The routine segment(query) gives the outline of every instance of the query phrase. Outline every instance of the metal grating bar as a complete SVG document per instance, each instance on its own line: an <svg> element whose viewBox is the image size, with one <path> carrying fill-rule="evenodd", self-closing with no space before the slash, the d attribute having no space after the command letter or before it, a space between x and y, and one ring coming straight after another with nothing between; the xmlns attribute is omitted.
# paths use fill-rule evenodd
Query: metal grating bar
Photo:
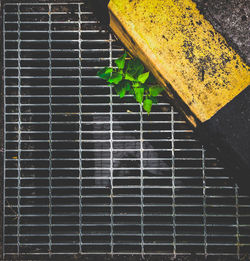
<svg viewBox="0 0 250 261"><path fill-rule="evenodd" d="M173 226L173 254L175 259L176 257L176 214L175 207L176 209L175 200L175 146L174 142L175 137L174 134L175 130L174 121L174 110L172 106L171 107L171 138L172 156L171 154L172 162L172 212L173 222L172 220Z"/></svg>
<svg viewBox="0 0 250 261"><path fill-rule="evenodd" d="M144 203L144 185L143 174L144 170L143 163L143 109L141 103L140 105L140 196L141 200L140 201L140 205L141 209L140 210L141 218L140 223L141 221L141 231L140 229L141 237L141 248L142 258L144 258L145 251L144 248L145 241L144 243L144 211L143 207Z"/></svg>
<svg viewBox="0 0 250 261"><path fill-rule="evenodd" d="M211 258L221 257L247 260L250 249L250 198L239 194L238 186L232 183L214 156L204 150L178 112L161 96L149 117L130 96L121 101L104 82L96 77L96 71L105 66L114 65L113 61L122 53L123 48L110 33L102 29L85 3L38 3L5 3L3 11L4 81L5 105L4 199L3 255L7 260L19 255L24 259L40 258L46 260L50 257L75 254L88 255L96 254L112 256L126 254L132 256L170 256L174 257L196 255Z"/></svg>
<svg viewBox="0 0 250 261"><path fill-rule="evenodd" d="M110 184L111 188L110 201L111 206L110 209L110 238L111 248L110 253L111 251L111 255L113 258L114 250L114 221L113 214L114 216L113 201L113 194L114 196L113 189L113 107L112 109L113 97L112 86L110 85L109 95L110 99ZM112 61L112 36L109 32L109 66L111 67L113 66Z"/></svg>
<svg viewBox="0 0 250 261"><path fill-rule="evenodd" d="M206 204L206 171L205 173L206 167L206 163L205 150L203 146L202 147L202 165L203 183L203 216L204 234L204 256L207 257L207 221Z"/></svg>
<svg viewBox="0 0 250 261"><path fill-rule="evenodd" d="M20 162L20 155L21 147L20 149L21 140L20 142L21 130L21 111L20 106L21 102L20 100L21 92L20 75L21 77L20 70L20 16L18 13L18 41L17 39L18 45L18 185L17 200L18 204L17 221L17 254L21 253L20 252L20 180L21 172L20 167L21 169ZM18 3L18 11L20 11L20 6Z"/></svg>
<svg viewBox="0 0 250 261"><path fill-rule="evenodd" d="M52 49L51 28L51 6L49 3L48 8L49 6L49 11L48 13L49 17L48 26L49 24L48 39L49 60L49 189L49 214L48 212L49 218L49 232L48 230L49 236L49 247L48 251L49 253L49 257L51 257L52 249L52 209L53 205L52 198L52 183L51 179L52 175L52 128L52 114L51 116L52 110L52 96L51 98L52 92L52 64L51 60L52 56L51 51L52 53Z"/></svg>
<svg viewBox="0 0 250 261"><path fill-rule="evenodd" d="M82 162L82 146L81 142L82 138L82 117L81 119L82 112L81 107L82 109L82 103L81 98L82 94L81 81L82 76L81 65L81 55L82 51L81 44L81 8L79 4L78 7L78 12L79 26L78 30L79 30L78 34L79 48L79 68L78 66L79 74L79 94L78 92L79 98L79 253L82 253L82 227L82 181L82 169L83 171Z"/></svg>

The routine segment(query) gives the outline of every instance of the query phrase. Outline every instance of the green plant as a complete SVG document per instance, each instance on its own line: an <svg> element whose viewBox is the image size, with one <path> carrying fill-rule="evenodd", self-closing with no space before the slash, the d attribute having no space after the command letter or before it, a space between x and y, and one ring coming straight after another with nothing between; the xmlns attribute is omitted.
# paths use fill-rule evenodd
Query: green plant
<svg viewBox="0 0 250 261"><path fill-rule="evenodd" d="M138 58L132 59L126 59L127 53L125 52L122 56L115 60L116 68L106 67L98 71L97 75L101 78L105 80L113 86L117 94L122 98L126 95L126 93L133 95L137 102L143 105L144 110L149 113L151 112L152 104L157 104L157 96L164 90L161 86L157 84L156 80L153 75L149 72L145 72L145 68L141 62Z"/></svg>

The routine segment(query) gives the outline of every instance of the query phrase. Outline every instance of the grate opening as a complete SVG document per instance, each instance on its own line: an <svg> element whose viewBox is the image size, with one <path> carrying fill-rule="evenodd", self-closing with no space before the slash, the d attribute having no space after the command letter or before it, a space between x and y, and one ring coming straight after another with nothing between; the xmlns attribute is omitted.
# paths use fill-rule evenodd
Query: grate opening
<svg viewBox="0 0 250 261"><path fill-rule="evenodd" d="M110 258L114 255L128 255L132 258L150 256L182 257L195 254L215 260L219 258L247 258L250 250L250 197L239 195L237 185L232 184L224 170L211 153L204 150L180 114L167 102L165 97L159 97L159 102L148 116L130 96L121 101L104 82L96 76L96 72L104 66L114 65L114 59L122 54L123 48L113 35L103 29L85 3L43 3L36 1L29 3L10 3L6 2L3 7L4 77L5 109L4 199L4 234L3 255L6 260L19 256L25 259L46 259L67 254L71 257L99 254Z"/></svg>

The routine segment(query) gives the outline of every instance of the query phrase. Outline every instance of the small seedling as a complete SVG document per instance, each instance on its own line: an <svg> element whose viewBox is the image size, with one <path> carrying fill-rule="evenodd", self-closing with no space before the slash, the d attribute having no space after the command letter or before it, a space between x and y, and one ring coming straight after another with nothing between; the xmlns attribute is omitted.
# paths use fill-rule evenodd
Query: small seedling
<svg viewBox="0 0 250 261"><path fill-rule="evenodd" d="M105 80L113 86L117 94L122 98L127 94L133 95L135 99L138 103L143 104L143 107L146 112L150 113L153 104L157 104L157 96L164 90L161 86L157 84L156 80L153 75L149 72L145 72L145 68L141 62L138 58L132 59L126 59L127 53L125 52L122 56L115 60L116 68L106 67L98 71L97 75L101 78Z"/></svg>

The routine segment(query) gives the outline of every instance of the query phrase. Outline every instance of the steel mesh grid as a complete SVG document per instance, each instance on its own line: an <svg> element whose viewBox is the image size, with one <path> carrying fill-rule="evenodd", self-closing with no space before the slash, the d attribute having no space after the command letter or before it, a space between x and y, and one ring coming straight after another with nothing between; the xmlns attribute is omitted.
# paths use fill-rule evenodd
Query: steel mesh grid
<svg viewBox="0 0 250 261"><path fill-rule="evenodd" d="M237 186L232 185L222 167L218 166L215 158L207 153L197 141L181 116L162 97L149 117L129 96L125 103L112 93L112 89L95 76L98 69L104 66L113 65L113 60L122 53L122 47L109 32L102 29L84 3L66 4L33 2L28 4L10 3L5 5L3 11L5 118L4 250L4 257L9 258L17 255L46 257L63 254L98 254L163 255L172 256L196 254L208 257L222 256L246 257L250 248L250 216L249 197L238 194Z"/></svg>

